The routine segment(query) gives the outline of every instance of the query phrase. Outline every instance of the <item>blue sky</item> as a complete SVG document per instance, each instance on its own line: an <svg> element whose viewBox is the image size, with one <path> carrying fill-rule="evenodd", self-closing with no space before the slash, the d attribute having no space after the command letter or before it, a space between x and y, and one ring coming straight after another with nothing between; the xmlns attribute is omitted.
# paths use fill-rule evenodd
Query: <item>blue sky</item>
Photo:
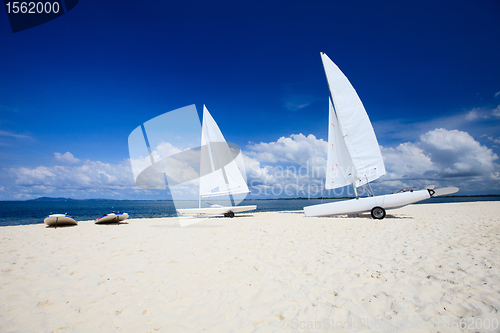
<svg viewBox="0 0 500 333"><path fill-rule="evenodd" d="M498 1L385 2L363 1L231 1L147 2L82 0L73 10L55 20L25 31L12 34L5 11L0 10L0 166L0 200L24 199L42 196L86 198L163 199L166 192L141 190L134 186L127 143L128 136L137 126L162 113L195 103L201 116L202 105L206 104L227 140L238 144L259 171L249 175L249 183L254 180L254 192L265 183L270 187L289 181L275 175L279 168L304 165L309 155L321 164L326 155L322 148L327 137L328 90L319 52L325 52L343 71L356 89L371 119L390 173L376 182L381 192L433 183L459 186L462 194L500 193L498 156L500 152L500 29ZM292 182L320 184L324 179L319 175L313 179L296 179Z"/></svg>

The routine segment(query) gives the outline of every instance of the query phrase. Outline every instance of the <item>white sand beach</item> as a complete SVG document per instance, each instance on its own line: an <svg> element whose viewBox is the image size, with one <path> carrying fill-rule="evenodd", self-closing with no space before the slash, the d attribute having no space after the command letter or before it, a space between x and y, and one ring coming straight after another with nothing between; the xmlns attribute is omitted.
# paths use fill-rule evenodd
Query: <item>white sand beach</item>
<svg viewBox="0 0 500 333"><path fill-rule="evenodd" d="M500 202L414 205L389 211L386 220L372 220L368 213L358 217L306 218L302 212L279 212L244 214L233 218L213 218L185 228L180 228L176 218L127 220L128 224L114 225L95 225L92 221L80 222L77 227L49 228L42 224L0 228L0 332L373 332L500 332Z"/></svg>

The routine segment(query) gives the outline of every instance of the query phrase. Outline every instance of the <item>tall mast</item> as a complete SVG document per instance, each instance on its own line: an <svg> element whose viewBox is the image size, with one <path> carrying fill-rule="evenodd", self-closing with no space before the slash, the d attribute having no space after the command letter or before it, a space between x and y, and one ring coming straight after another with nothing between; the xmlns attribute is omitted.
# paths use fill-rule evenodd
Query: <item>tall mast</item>
<svg viewBox="0 0 500 333"><path fill-rule="evenodd" d="M205 110L206 108L204 104L203 108L204 108L203 116L202 131L204 132L204 136L206 141L211 168L211 172L214 172L214 164L211 149L210 143L210 139L208 135L207 124L206 120L205 119ZM201 192L199 195L199 208L201 208ZM201 166L200 164L200 168L201 170Z"/></svg>

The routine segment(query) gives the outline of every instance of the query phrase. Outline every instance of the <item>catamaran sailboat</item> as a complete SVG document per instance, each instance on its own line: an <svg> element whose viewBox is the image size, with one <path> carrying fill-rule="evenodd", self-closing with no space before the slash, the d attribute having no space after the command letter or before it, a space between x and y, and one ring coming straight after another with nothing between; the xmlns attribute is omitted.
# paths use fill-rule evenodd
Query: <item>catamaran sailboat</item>
<svg viewBox="0 0 500 333"><path fill-rule="evenodd" d="M199 207L188 209L176 209L180 216L193 215L200 216L223 215L227 217L234 217L234 213L254 210L258 207L256 205L240 206L225 206L214 204L209 207L201 207L203 198L250 193L245 180L237 164L236 159L227 156L233 156L228 145L219 128L206 107L204 105L203 112L200 167L199 192Z"/></svg>
<svg viewBox="0 0 500 333"><path fill-rule="evenodd" d="M331 96L329 100L329 122L328 145L327 167L325 189L332 189L352 185L356 199L347 200L304 207L305 216L324 216L361 213L370 211L373 218L382 220L386 215L386 210L400 207L433 197L457 192L459 188L451 187L436 189L432 186L419 190L409 190L381 196L358 197L357 189L383 176L386 172L384 163L376 136L363 104L348 79L330 58L324 53L320 53L326 74Z"/></svg>

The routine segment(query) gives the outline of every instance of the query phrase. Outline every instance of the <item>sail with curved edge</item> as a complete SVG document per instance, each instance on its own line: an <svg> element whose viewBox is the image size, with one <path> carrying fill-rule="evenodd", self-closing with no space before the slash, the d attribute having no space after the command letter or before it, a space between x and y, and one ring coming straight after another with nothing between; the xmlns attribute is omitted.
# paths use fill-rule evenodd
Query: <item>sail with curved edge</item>
<svg viewBox="0 0 500 333"><path fill-rule="evenodd" d="M335 113L331 99L329 97L329 120L328 143L327 165L325 189L332 189L349 185L356 181L355 169L338 123L337 117Z"/></svg>
<svg viewBox="0 0 500 333"><path fill-rule="evenodd" d="M206 107L204 105L203 113L202 136L201 144L202 148L201 155L201 174L206 174L200 178L200 183L199 192L200 196L222 195L248 193L250 192L235 159L229 163L225 163L232 154L229 145L219 143L227 143L216 123ZM209 172L204 172L207 167ZM215 141L220 144L214 145Z"/></svg>
<svg viewBox="0 0 500 333"><path fill-rule="evenodd" d="M332 170L333 165L329 163L337 158L339 162L339 173L343 173L342 178L352 183L357 187L377 179L384 175L386 172L379 145L372 126L364 107L355 90L347 78L342 72L325 53L321 53L321 56L333 102L334 112L338 122L338 133L332 136L338 139L343 138L348 154L336 152L330 149L328 151L329 156L328 161L327 170ZM328 171L326 188L329 189L340 187L347 185L344 181L338 180L338 184L334 185L335 181L328 183ZM338 154L338 157L330 157L330 154ZM332 143L330 141L330 134L329 137L329 147ZM352 174L350 168L353 167Z"/></svg>

